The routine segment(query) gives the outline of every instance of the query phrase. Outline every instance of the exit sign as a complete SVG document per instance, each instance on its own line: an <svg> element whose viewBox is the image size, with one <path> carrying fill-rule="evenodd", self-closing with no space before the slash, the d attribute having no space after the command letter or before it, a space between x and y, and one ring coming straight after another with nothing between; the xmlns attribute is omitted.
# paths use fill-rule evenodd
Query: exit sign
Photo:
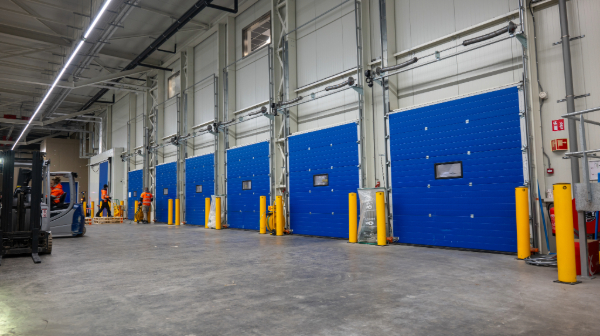
<svg viewBox="0 0 600 336"><path fill-rule="evenodd" d="M564 119L559 119L557 120L552 120L552 131L561 131L565 130L565 124Z"/></svg>

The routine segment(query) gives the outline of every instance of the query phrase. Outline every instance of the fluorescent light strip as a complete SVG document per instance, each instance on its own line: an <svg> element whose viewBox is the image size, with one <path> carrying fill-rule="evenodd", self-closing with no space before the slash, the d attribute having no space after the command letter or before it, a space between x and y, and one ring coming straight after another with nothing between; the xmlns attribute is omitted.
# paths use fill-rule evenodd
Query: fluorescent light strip
<svg viewBox="0 0 600 336"><path fill-rule="evenodd" d="M23 136L33 120L34 120L43 105L53 91L55 87L58 83L62 77L67 68L71 63L83 45L85 40L93 30L101 17L106 10L108 6L112 0L106 0L104 4L98 13L96 17L87 30L82 39L77 46L73 51L67 62L64 64L62 69L38 106L34 114L30 118L28 122L15 142L12 148L13 151L22 137Z"/></svg>

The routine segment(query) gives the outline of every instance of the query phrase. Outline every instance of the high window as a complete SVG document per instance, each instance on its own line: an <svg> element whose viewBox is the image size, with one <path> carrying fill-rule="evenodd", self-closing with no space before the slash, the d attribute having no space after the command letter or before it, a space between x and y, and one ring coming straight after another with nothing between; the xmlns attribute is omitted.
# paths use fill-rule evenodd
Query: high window
<svg viewBox="0 0 600 336"><path fill-rule="evenodd" d="M262 47L271 42L271 17L269 12L243 29L242 31L243 43L243 55L244 57L248 55L254 51Z"/></svg>

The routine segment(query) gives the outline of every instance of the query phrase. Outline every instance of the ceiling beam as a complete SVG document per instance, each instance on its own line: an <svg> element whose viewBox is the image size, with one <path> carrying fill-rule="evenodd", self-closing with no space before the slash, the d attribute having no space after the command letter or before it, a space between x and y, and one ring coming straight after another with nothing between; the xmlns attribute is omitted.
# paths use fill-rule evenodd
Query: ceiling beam
<svg viewBox="0 0 600 336"><path fill-rule="evenodd" d="M30 122L27 120L16 119L12 119L0 118L0 123L11 124L26 124ZM38 121L32 121L31 123L32 125L43 126L43 123Z"/></svg>
<svg viewBox="0 0 600 336"><path fill-rule="evenodd" d="M52 47L37 49L33 49L25 51L0 56L0 59L11 58L11 57L22 56L34 53L43 52L54 50L58 48L58 46L52 46Z"/></svg>
<svg viewBox="0 0 600 336"><path fill-rule="evenodd" d="M23 96L38 98L42 98L42 95L29 91L25 91L12 89L3 87L0 87L0 92L1 92ZM82 104L86 103L89 100L85 98L72 97L68 97L64 100L67 102Z"/></svg>
<svg viewBox="0 0 600 336"><path fill-rule="evenodd" d="M47 43L65 47L71 47L72 45L70 38L40 32L12 26L4 24L0 24L0 34L10 35L19 37L39 42ZM136 57L136 54L107 49L103 48L99 55L131 61ZM149 59L145 61L153 65L160 65L160 61L153 59Z"/></svg>
<svg viewBox="0 0 600 336"><path fill-rule="evenodd" d="M47 120L42 122L43 125L48 125L68 119L85 114L92 113L103 110L98 108L94 108L92 109L91 109L80 111L65 115L55 118Z"/></svg>
<svg viewBox="0 0 600 336"><path fill-rule="evenodd" d="M23 3L19 0L9 0L12 2L35 18L36 22L37 21L48 29L56 34L60 35L60 32L48 25L47 23L40 19L40 17L37 12L36 12L27 5Z"/></svg>
<svg viewBox="0 0 600 336"><path fill-rule="evenodd" d="M120 72L116 73L111 73L93 78L76 82L74 86L76 88L108 81L128 76L145 72L152 70L151 68L143 67L137 67L137 68L130 70Z"/></svg>
<svg viewBox="0 0 600 336"><path fill-rule="evenodd" d="M49 3L38 0L26 0L26 1L35 3L43 5L49 7L64 11L75 14L73 13L76 13L72 10L63 6L59 6ZM89 14L88 12L86 15Z"/></svg>
<svg viewBox="0 0 600 336"><path fill-rule="evenodd" d="M66 132L61 131L50 135L35 139L27 142L22 142L24 141L19 142L19 145L28 145L40 142L46 139L51 138L62 135L67 135L65 134ZM0 144L7 145L12 145L16 142L12 141L0 140Z"/></svg>
<svg viewBox="0 0 600 336"><path fill-rule="evenodd" d="M140 9L158 14L169 18L173 20L178 20L179 18L174 15L161 10L156 9L149 6L139 4L135 7L141 8ZM207 30L210 28L209 25L200 21L193 19L189 22L199 26L205 30Z"/></svg>
<svg viewBox="0 0 600 336"><path fill-rule="evenodd" d="M70 38L46 33L22 28L4 24L0 24L0 33L10 35L16 36L28 39L67 47L71 47L72 41Z"/></svg>
<svg viewBox="0 0 600 336"><path fill-rule="evenodd" d="M0 7L0 11L4 12L15 13L15 14L40 20L57 24L64 26L70 26L70 28L74 28L80 30L82 30L82 28L71 25L67 25L64 21L59 21L37 15L31 13L27 13L18 11L11 9Z"/></svg>

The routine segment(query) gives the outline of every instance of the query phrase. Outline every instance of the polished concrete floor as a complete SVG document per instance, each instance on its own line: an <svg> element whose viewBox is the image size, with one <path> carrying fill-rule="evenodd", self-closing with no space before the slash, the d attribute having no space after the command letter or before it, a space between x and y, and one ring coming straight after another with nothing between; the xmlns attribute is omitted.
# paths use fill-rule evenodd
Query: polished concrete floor
<svg viewBox="0 0 600 336"><path fill-rule="evenodd" d="M0 269L0 335L359 335L600 335L600 278L574 286L553 283L557 275L556 269L529 266L511 256L404 246L381 247L351 244L338 240L296 236L274 237L247 231L226 230L218 231L190 226L115 224L88 226L87 237L55 239L53 255L42 256L42 264L33 264L29 257L5 258Z"/></svg>

